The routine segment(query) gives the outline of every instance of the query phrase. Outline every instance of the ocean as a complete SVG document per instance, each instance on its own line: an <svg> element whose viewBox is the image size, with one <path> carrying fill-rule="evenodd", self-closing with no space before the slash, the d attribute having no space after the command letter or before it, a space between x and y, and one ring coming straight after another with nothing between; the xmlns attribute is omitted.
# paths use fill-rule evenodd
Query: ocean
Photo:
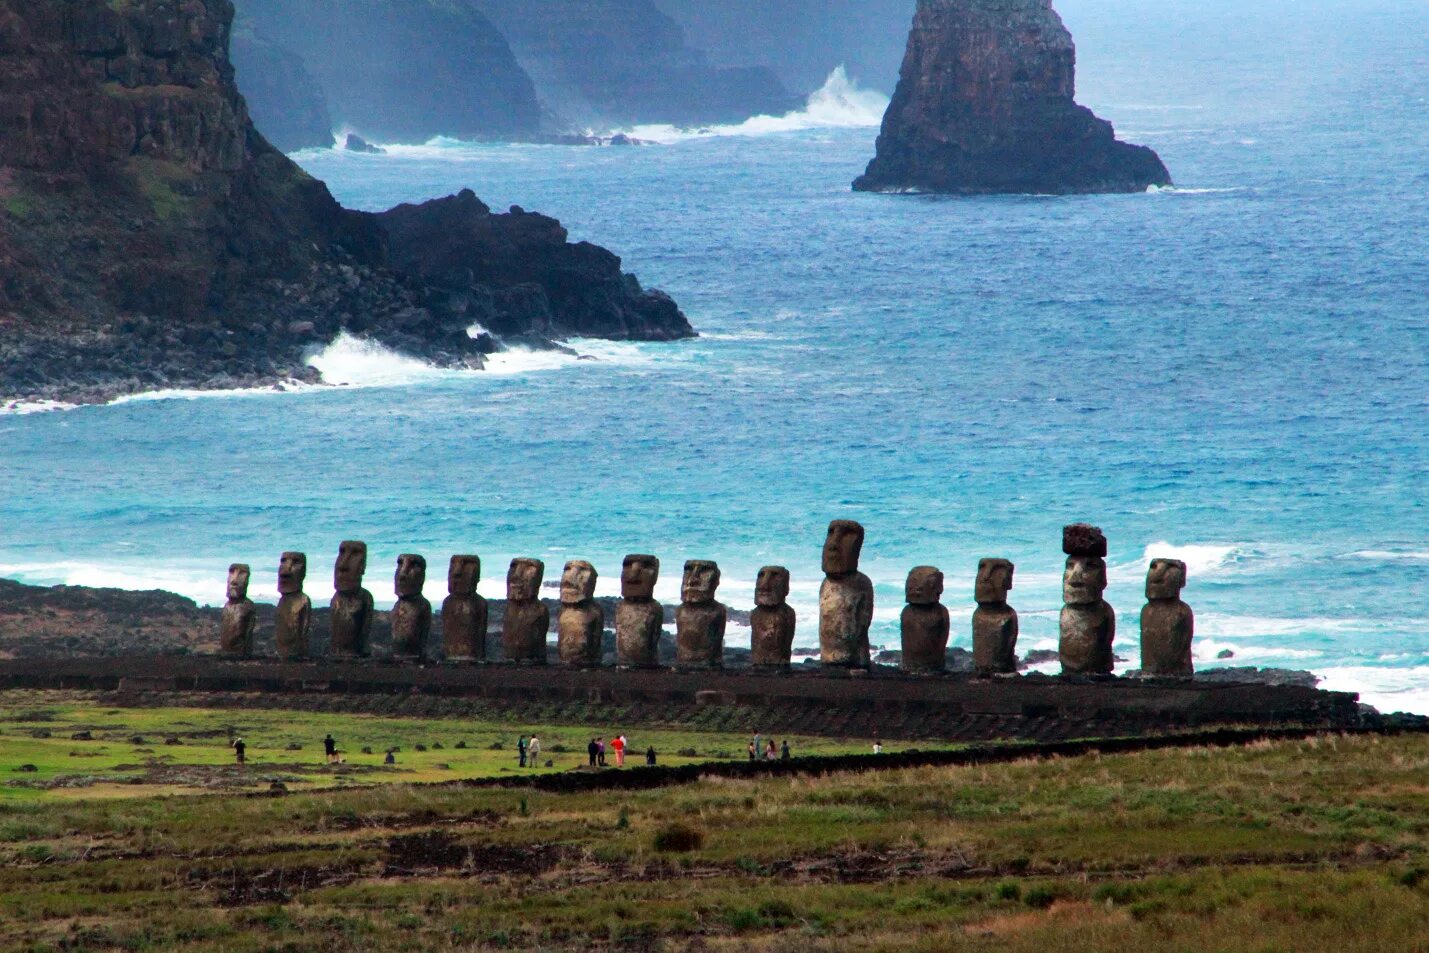
<svg viewBox="0 0 1429 953"><path fill-rule="evenodd" d="M228 562L253 563L255 596L272 600L280 550L310 553L309 593L326 602L330 560L345 537L370 543L369 589L390 604L389 573L399 552L425 553L433 565L428 595L440 600L448 554L481 554L485 595L501 596L510 557L540 556L553 584L565 559L591 559L612 595L625 552L653 552L663 559L662 598L676 601L684 559L718 559L727 603L747 609L760 565L790 567L801 646L815 644L820 545L830 518L856 518L868 527L863 567L877 585L876 643L895 648L906 571L924 563L944 569L956 645L968 646L974 573L981 556L1012 558L1023 650L1056 647L1063 523L1090 520L1106 530L1120 669L1135 668L1146 561L1163 554L1188 561L1199 664L1303 667L1385 709L1429 713L1429 3L1372 0L1338 3L1064 0L1058 5L1079 43L1079 100L1164 157L1176 188L1124 196L950 198L853 194L848 186L871 156L885 97L834 75L803 112L703 130L636 128L642 148L577 148L436 141L375 156L309 151L295 157L348 205L374 210L470 187L496 208L516 204L560 217L573 236L615 249L644 282L674 294L703 337L671 345L573 341L587 359L512 351L484 372L441 371L347 338L312 358L334 386L218 395L154 394L105 406L0 415L0 575L25 581L165 589L220 602Z"/></svg>

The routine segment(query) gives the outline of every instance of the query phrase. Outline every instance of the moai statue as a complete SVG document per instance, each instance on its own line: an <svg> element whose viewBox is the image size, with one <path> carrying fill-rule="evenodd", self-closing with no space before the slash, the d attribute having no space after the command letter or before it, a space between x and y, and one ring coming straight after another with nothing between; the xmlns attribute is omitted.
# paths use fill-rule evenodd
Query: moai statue
<svg viewBox="0 0 1429 953"><path fill-rule="evenodd" d="M431 627L432 609L430 602L423 596L427 567L425 557L413 554L402 554L398 559L394 579L394 590L398 598L390 614L393 657L405 661L424 660Z"/></svg>
<svg viewBox="0 0 1429 953"><path fill-rule="evenodd" d="M646 669L659 667L659 645L664 619L664 607L653 598L660 567L659 559L651 555L633 554L625 557L622 569L622 599L616 610L617 661L620 668Z"/></svg>
<svg viewBox="0 0 1429 953"><path fill-rule="evenodd" d="M507 582L508 595L503 622L503 645L507 662L543 665L547 663L547 637L551 622L549 608L538 598L544 573L544 562L535 559L517 558L511 561Z"/></svg>
<svg viewBox="0 0 1429 953"><path fill-rule="evenodd" d="M298 552L286 552L281 555L278 573L278 590L281 596L276 610L275 641L279 657L284 660L300 660L308 657L312 609L311 601L303 591L307 568L307 556Z"/></svg>
<svg viewBox="0 0 1429 953"><path fill-rule="evenodd" d="M370 632L374 614L374 598L362 585L367 566L368 546L362 541L344 541L340 545L334 568L334 595L330 604L330 621L331 637L329 655L340 658L361 658L370 655Z"/></svg>
<svg viewBox="0 0 1429 953"><path fill-rule="evenodd" d="M602 641L604 630L604 610L594 598L597 581L597 570L587 561L575 560L567 563L563 573L560 592L561 605L557 620L559 657L563 664L584 667L598 667L602 659Z"/></svg>
<svg viewBox="0 0 1429 953"><path fill-rule="evenodd" d="M950 633L949 611L940 602L944 589L943 573L935 567L924 566L913 569L907 578L906 587L907 604L901 615L902 649L902 667L904 671L915 674L937 674L946 671L946 654Z"/></svg>
<svg viewBox="0 0 1429 953"><path fill-rule="evenodd" d="M865 534L863 526L853 521L837 520L831 523L823 550L823 570L826 576L820 591L820 620L819 629L822 665L832 668L866 668L870 665L869 634L874 608L873 585L867 576L857 571Z"/></svg>
<svg viewBox="0 0 1429 953"><path fill-rule="evenodd" d="M677 651L677 667L684 669L719 669L723 667L723 654L727 615L726 607L714 599L720 582L720 570L715 562L691 559L685 566L682 590L682 604L676 609Z"/></svg>
<svg viewBox="0 0 1429 953"><path fill-rule="evenodd" d="M1107 585L1106 563L1107 541L1100 529L1083 524L1074 524L1064 528L1064 552L1068 555L1064 576L1064 606L1061 613L1059 654L1064 674L1110 674L1114 668L1113 645L1115 633L1115 612L1102 598Z"/></svg>
<svg viewBox="0 0 1429 953"><path fill-rule="evenodd" d="M757 607L751 612L752 646L752 665L757 670L775 672L789 671L797 620L795 610L786 603L791 583L789 571L783 567L769 566L760 570L757 579L755 599Z"/></svg>
<svg viewBox="0 0 1429 953"><path fill-rule="evenodd" d="M441 620L444 654L448 661L481 661L485 659L488 612L486 600L477 593L481 572L480 557L472 555L458 555L451 558L448 579L449 595L442 605Z"/></svg>
<svg viewBox="0 0 1429 953"><path fill-rule="evenodd" d="M220 630L220 651L223 656L234 658L249 658L253 654L256 607L247 596L251 574L249 565L234 564L229 567L227 585L227 602L222 611Z"/></svg>
<svg viewBox="0 0 1429 953"><path fill-rule="evenodd" d="M1192 644L1194 633L1194 614L1190 606L1181 600L1181 592L1187 581L1187 570L1184 561L1159 558L1151 561L1146 584L1147 604L1141 612L1141 649L1143 674L1149 676L1188 678L1193 677Z"/></svg>
<svg viewBox="0 0 1429 953"><path fill-rule="evenodd" d="M989 558L980 560L976 584L975 597L978 607L973 614L973 648L975 669L979 675L1009 675L1017 672L1016 645L1019 633L1019 620L1016 611L1009 606L1006 596L1013 586L1014 564L1006 559Z"/></svg>

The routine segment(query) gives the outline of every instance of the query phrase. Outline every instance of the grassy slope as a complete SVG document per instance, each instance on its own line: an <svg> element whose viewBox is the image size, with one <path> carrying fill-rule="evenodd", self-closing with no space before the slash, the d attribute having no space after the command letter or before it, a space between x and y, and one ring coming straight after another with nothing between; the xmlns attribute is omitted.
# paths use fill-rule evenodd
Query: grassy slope
<svg viewBox="0 0 1429 953"><path fill-rule="evenodd" d="M1215 751L1193 749L994 766L752 781L715 780L657 791L561 795L525 790L471 790L388 785L269 798L226 796L0 803L0 949L281 950L658 949L852 951L858 950L1197 951L1426 951L1429 941L1429 736L1326 738ZM703 846L683 853L656 850L655 836L679 822L703 833Z"/></svg>

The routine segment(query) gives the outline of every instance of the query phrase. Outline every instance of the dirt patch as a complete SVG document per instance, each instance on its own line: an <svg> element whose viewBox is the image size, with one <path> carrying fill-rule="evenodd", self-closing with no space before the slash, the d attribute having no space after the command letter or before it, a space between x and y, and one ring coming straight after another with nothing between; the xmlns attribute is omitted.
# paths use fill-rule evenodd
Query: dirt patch
<svg viewBox="0 0 1429 953"><path fill-rule="evenodd" d="M520 846L464 843L451 832L436 830L398 836L388 839L383 876L413 876L440 871L460 870L474 874L500 874L504 876L536 876L557 867L571 852L568 848L552 844L533 844Z"/></svg>

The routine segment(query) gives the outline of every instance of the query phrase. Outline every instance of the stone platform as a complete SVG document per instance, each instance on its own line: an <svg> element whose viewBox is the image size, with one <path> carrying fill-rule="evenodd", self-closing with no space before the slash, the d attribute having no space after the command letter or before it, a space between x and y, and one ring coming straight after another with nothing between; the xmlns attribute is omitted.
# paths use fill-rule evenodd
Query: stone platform
<svg viewBox="0 0 1429 953"><path fill-rule="evenodd" d="M781 676L739 671L693 673L501 665L402 665L380 662L227 660L193 656L0 660L0 689L78 689L148 696L207 694L225 706L379 710L390 713L467 715L540 705L558 718L619 717L627 722L710 723L710 708L728 709L733 724L750 721L768 731L858 737L958 740L1023 738L1046 741L1082 737L1129 736L1215 725L1358 727L1360 716L1357 696L1298 686L1161 681L1121 678L1073 679L1036 675L986 680L962 676L919 678L878 671L856 676L803 672Z"/></svg>

